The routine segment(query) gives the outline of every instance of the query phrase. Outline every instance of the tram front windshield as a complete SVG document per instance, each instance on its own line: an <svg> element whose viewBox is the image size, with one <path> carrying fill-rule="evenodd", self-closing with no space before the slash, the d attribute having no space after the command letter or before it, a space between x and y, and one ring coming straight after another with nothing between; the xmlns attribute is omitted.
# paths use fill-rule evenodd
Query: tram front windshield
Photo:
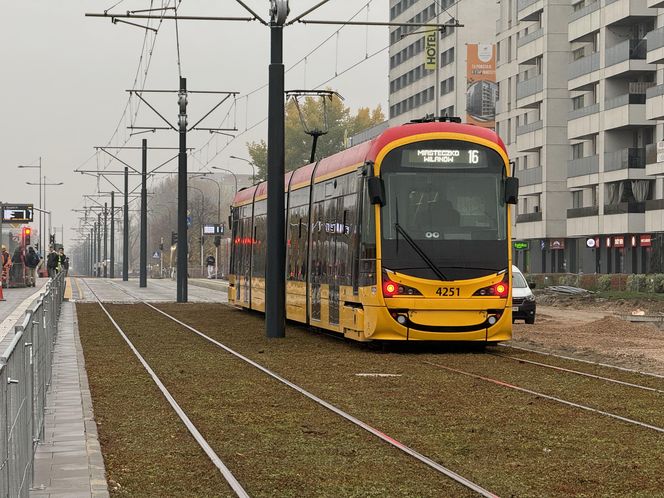
<svg viewBox="0 0 664 498"><path fill-rule="evenodd" d="M507 268L508 249L507 232L507 209L504 199L505 163L499 154L491 149L477 144L455 140L430 140L411 144L392 150L383 161L380 174L385 184L386 202L381 211L382 263L384 268L416 277L439 280L441 275L450 280L474 278L498 272Z"/></svg>

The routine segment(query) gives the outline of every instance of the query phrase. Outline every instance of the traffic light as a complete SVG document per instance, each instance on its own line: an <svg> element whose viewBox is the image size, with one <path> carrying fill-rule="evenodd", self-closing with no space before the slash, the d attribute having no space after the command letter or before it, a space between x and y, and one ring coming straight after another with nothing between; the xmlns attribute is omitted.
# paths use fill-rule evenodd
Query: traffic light
<svg viewBox="0 0 664 498"><path fill-rule="evenodd" d="M54 246L56 242L55 235L56 234L50 234L49 237L49 243Z"/></svg>
<svg viewBox="0 0 664 498"><path fill-rule="evenodd" d="M31 244L31 228L29 227L24 227L23 230L22 234L23 238L23 246L25 247Z"/></svg>
<svg viewBox="0 0 664 498"><path fill-rule="evenodd" d="M214 244L217 248L218 247L221 245L221 236L217 235L214 239Z"/></svg>
<svg viewBox="0 0 664 498"><path fill-rule="evenodd" d="M171 245L173 246L177 244L178 240L178 236L177 232L172 232L171 241Z"/></svg>

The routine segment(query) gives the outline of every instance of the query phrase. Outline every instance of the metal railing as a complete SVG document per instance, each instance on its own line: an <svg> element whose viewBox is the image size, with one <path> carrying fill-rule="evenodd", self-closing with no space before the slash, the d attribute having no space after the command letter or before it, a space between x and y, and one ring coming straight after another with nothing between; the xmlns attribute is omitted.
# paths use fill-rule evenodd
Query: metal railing
<svg viewBox="0 0 664 498"><path fill-rule="evenodd" d="M599 10L600 6L600 1L596 1L589 4L577 10L575 10L570 13L569 22L579 19L595 11Z"/></svg>
<svg viewBox="0 0 664 498"><path fill-rule="evenodd" d="M646 34L647 46L647 50L650 51L655 50L659 48L664 47L664 27L660 27Z"/></svg>
<svg viewBox="0 0 664 498"><path fill-rule="evenodd" d="M643 148L628 148L622 149L612 152L608 152L604 154L604 172L632 168L645 168L646 162L646 150L644 146Z"/></svg>
<svg viewBox="0 0 664 498"><path fill-rule="evenodd" d="M517 99L523 98L537 93L543 91L543 75L538 75L527 80L521 81L517 83Z"/></svg>
<svg viewBox="0 0 664 498"><path fill-rule="evenodd" d="M586 175L597 173L599 172L599 155L593 155L585 157L571 160L567 162L567 176L570 178Z"/></svg>
<svg viewBox="0 0 664 498"><path fill-rule="evenodd" d="M589 55L576 60L570 63L568 67L568 74L570 80L599 69L600 63L600 55L598 51Z"/></svg>
<svg viewBox="0 0 664 498"><path fill-rule="evenodd" d="M15 331L8 346L0 357L0 497L27 497L33 481L34 457L36 447L43 434L46 391L51 382L52 356L65 284L63 272L46 284L46 290L26 312L23 318L15 327Z"/></svg>
<svg viewBox="0 0 664 498"><path fill-rule="evenodd" d="M615 45L606 49L605 56L605 66L608 67L629 60L646 60L647 46L645 39L629 39Z"/></svg>
<svg viewBox="0 0 664 498"><path fill-rule="evenodd" d="M599 103L593 104L570 111L568 115L568 120L572 120L587 116L592 114L599 113Z"/></svg>

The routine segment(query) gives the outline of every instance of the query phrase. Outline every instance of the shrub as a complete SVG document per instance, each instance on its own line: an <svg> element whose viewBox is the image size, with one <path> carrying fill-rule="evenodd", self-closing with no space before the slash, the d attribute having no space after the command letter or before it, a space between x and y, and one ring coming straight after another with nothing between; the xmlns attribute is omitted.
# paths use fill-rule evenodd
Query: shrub
<svg viewBox="0 0 664 498"><path fill-rule="evenodd" d="M627 290L634 292L647 292L647 279L646 275L642 274L636 274L627 276Z"/></svg>
<svg viewBox="0 0 664 498"><path fill-rule="evenodd" d="M564 285L578 287L580 282L580 279L579 275L575 274L565 274L560 276L560 285Z"/></svg>
<svg viewBox="0 0 664 498"><path fill-rule="evenodd" d="M597 290L600 291L606 291L610 290L611 286L611 275L606 275L604 274L599 276L597 280Z"/></svg>
<svg viewBox="0 0 664 498"><path fill-rule="evenodd" d="M652 290L651 292L662 293L664 293L664 274L656 274L652 276L653 283Z"/></svg>

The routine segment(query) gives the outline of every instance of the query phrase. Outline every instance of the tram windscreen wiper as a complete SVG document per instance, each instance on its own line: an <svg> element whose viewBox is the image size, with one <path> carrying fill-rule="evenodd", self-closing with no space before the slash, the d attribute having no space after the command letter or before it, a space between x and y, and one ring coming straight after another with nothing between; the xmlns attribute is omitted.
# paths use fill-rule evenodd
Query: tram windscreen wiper
<svg viewBox="0 0 664 498"><path fill-rule="evenodd" d="M449 280L432 261L413 239L409 235L401 225L397 222L395 222L395 228L411 246L415 251L429 267L436 275L440 280Z"/></svg>

